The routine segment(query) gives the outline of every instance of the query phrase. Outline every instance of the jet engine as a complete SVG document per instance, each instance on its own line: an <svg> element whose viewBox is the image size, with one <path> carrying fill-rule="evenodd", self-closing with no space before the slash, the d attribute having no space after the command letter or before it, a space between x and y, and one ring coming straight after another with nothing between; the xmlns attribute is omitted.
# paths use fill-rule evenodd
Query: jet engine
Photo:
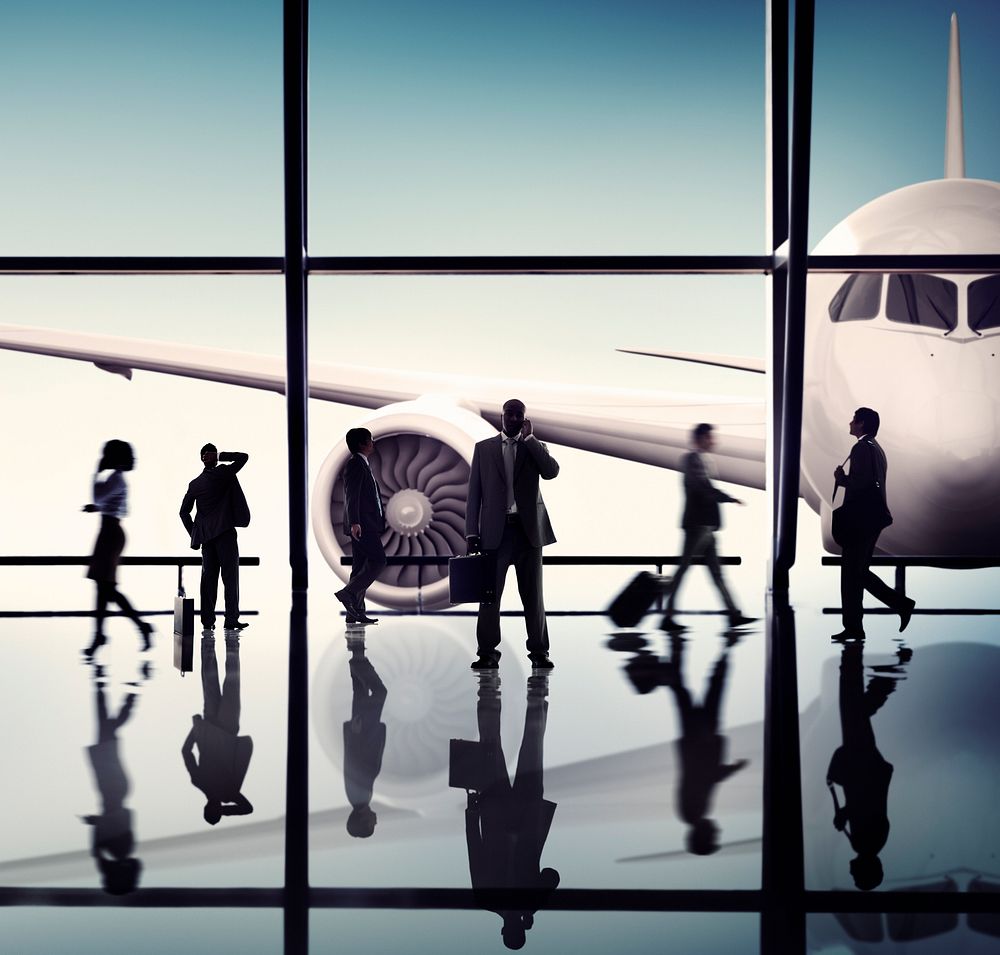
<svg viewBox="0 0 1000 955"><path fill-rule="evenodd" d="M429 396L385 406L358 424L371 430L376 447L368 462L380 489L386 524L382 540L388 557L430 556L464 554L466 495L474 444L497 433L474 409L451 398ZM341 557L350 554L349 536L343 532L344 507L343 468L351 454L342 441L326 458L317 477L312 498L313 531L325 559L341 580L348 581L351 567L341 565ZM435 608L448 605L447 565L387 566L366 595L378 604L396 609Z"/></svg>

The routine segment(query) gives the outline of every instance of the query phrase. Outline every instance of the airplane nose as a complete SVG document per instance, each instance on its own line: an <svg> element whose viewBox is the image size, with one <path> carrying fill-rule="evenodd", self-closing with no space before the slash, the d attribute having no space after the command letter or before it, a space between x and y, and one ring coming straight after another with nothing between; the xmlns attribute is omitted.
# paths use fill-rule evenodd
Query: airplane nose
<svg viewBox="0 0 1000 955"><path fill-rule="evenodd" d="M936 394L919 403L913 412L916 433L923 433L929 443L937 445L943 455L953 461L970 462L982 457L984 448L1000 447L1000 402L979 391L951 391Z"/></svg>

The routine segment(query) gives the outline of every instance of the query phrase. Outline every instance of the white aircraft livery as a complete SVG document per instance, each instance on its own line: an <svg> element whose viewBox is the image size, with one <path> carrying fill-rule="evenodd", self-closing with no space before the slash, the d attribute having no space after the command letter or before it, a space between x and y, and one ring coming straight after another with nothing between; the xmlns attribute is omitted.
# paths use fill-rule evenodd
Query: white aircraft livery
<svg viewBox="0 0 1000 955"><path fill-rule="evenodd" d="M884 422L878 438L889 459L888 500L895 520L878 541L883 552L907 555L994 555L1000 535L1000 379L995 372L1000 334L1000 275L813 275L809 282L800 494L820 516L826 549L838 552L830 534L832 471L849 450L848 422L859 405L877 408ZM310 362L309 396L372 410L358 425L370 428L379 448L372 462L385 498L387 554L402 556L464 553L465 490L474 443L495 433L501 403L514 393L526 401L538 433L554 443L677 470L693 424L708 420L717 426L716 462L719 480L754 488L764 488L766 408L761 401L475 378ZM964 178L957 18L952 16L945 179L914 184L872 200L839 223L816 247L817 254L1000 254L1000 183ZM0 348L90 362L104 370L130 377L133 368L283 393L286 372L281 358L225 350L22 326L0 325ZM345 579L340 472L349 453L340 445L325 460L312 495L312 525L321 550L334 572ZM388 567L368 595L379 604L405 609L415 606L420 579L424 607L447 604L446 568ZM765 370L759 359L641 349L641 353L757 372Z"/></svg>

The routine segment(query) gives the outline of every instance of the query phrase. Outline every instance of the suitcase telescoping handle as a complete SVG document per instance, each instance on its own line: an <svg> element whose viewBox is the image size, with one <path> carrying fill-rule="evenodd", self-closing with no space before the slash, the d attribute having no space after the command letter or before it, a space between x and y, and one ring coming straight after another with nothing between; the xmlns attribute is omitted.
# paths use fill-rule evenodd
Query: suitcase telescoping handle
<svg viewBox="0 0 1000 955"><path fill-rule="evenodd" d="M177 596L183 598L186 596L182 578L183 570L183 565L178 563L178 585Z"/></svg>

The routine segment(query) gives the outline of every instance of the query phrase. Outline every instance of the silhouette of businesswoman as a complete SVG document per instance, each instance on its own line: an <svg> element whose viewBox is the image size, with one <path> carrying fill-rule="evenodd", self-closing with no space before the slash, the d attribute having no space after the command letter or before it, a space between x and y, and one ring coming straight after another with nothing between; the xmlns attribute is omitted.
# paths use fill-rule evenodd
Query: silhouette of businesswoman
<svg viewBox="0 0 1000 955"><path fill-rule="evenodd" d="M201 448L200 455L204 468L201 474L190 482L180 508L180 517L191 539L191 549L202 551L202 568L200 594L201 625L206 629L214 629L216 617L215 611L220 571L225 591L225 629L240 630L249 625L239 621L239 555L236 528L249 526L250 512L237 476L248 460L248 454L241 452L219 452L214 444L208 443ZM196 504L197 508L193 521L190 513Z"/></svg>
<svg viewBox="0 0 1000 955"><path fill-rule="evenodd" d="M101 875L103 888L110 895L124 895L136 890L142 866L140 860L134 857L135 841L132 822L132 812L124 805L131 786L121 760L117 732L132 716L137 697L135 692L127 693L116 715L111 715L106 701L104 667L94 665L93 677L97 720L97 740L86 751L101 802L101 813L80 817L83 822L92 828L91 852Z"/></svg>
<svg viewBox="0 0 1000 955"><path fill-rule="evenodd" d="M95 634L91 643L83 652L91 658L98 648L106 643L104 628L108 602L115 602L139 630L143 650L150 650L153 627L141 619L129 601L117 588L117 570L126 540L120 520L128 514L128 488L123 474L135 467L135 456L131 445L124 441L113 439L105 443L93 482L93 501L83 507L83 511L101 513L101 523L86 576L96 583Z"/></svg>

